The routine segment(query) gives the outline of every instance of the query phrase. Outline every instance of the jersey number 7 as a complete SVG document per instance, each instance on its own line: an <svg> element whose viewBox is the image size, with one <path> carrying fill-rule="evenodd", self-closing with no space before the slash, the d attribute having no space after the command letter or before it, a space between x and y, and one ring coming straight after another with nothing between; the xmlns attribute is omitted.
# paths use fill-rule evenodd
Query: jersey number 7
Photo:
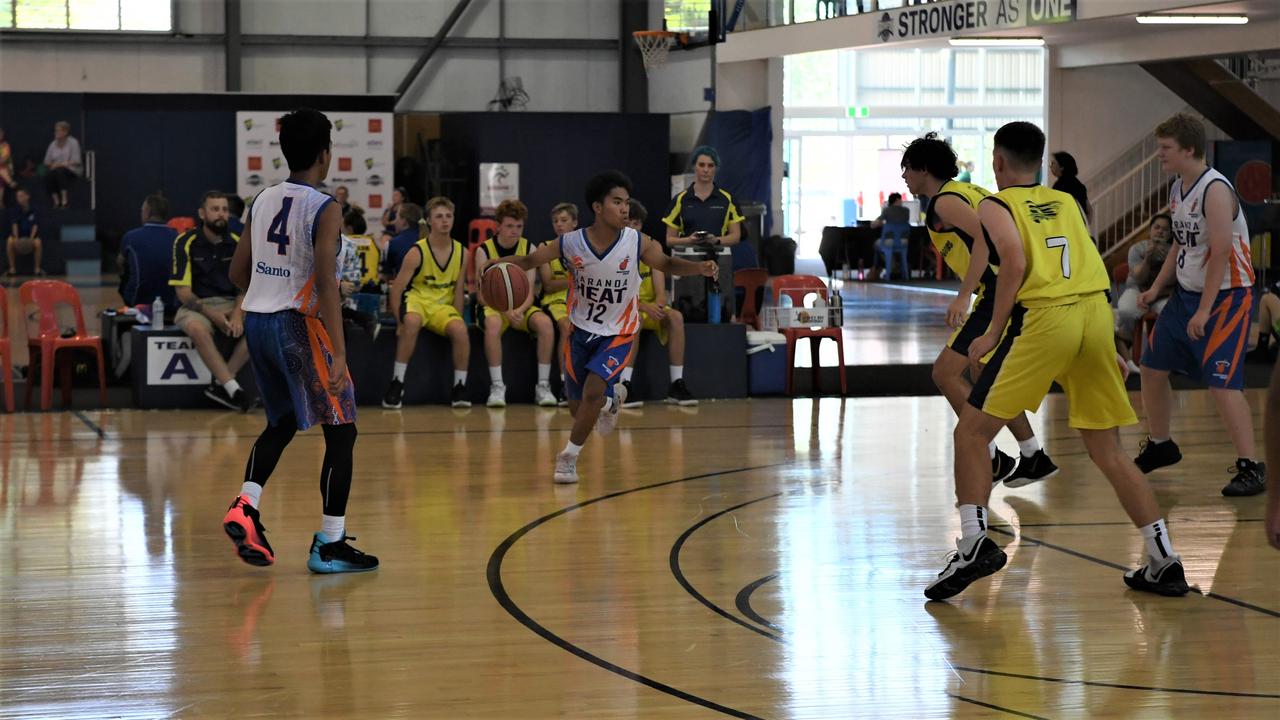
<svg viewBox="0 0 1280 720"><path fill-rule="evenodd" d="M1071 275L1069 248L1069 242L1067 237L1064 236L1046 237L1046 244L1048 248L1062 248L1061 261L1061 269L1063 277L1069 279Z"/></svg>
<svg viewBox="0 0 1280 720"><path fill-rule="evenodd" d="M285 197L282 201L281 209L273 219L268 231L267 242L277 244L277 255L286 255L290 239L287 233L287 225L293 201L293 197Z"/></svg>

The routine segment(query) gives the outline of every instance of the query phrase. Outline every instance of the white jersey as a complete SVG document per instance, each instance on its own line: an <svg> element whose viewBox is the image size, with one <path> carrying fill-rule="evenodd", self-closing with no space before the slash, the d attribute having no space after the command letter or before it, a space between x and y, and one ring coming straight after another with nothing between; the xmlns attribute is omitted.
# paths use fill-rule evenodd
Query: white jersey
<svg viewBox="0 0 1280 720"><path fill-rule="evenodd" d="M308 315L317 315L319 310L314 278L316 268L314 250L315 232L320 213L333 199L308 185L291 181L286 181L261 191L249 208L252 249L250 286L241 305L245 311L267 313L293 309Z"/></svg>
<svg viewBox="0 0 1280 720"><path fill-rule="evenodd" d="M1208 188L1219 181L1230 190L1236 201L1236 209L1232 224L1232 235L1228 262L1219 290L1253 286L1254 278L1247 224L1234 189L1226 178L1215 169L1207 168L1190 188L1184 188L1181 176L1173 181L1170 193L1170 211L1175 239L1179 247L1177 262L1177 279L1182 289L1199 293L1205 290L1205 272L1210 253L1207 223L1204 216L1204 202Z"/></svg>
<svg viewBox="0 0 1280 720"><path fill-rule="evenodd" d="M569 317L575 327L599 336L623 336L633 334L639 330L638 294L642 280L639 271L641 247L641 234L632 228L624 228L615 242L602 254L598 254L587 238L585 229L576 230L560 238L561 261L571 275L567 302Z"/></svg>

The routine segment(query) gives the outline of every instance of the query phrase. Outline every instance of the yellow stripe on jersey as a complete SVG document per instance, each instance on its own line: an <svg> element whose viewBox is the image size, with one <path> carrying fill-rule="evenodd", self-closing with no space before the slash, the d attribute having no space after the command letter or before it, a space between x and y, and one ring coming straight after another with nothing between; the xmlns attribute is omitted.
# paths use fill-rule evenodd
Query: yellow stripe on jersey
<svg viewBox="0 0 1280 720"><path fill-rule="evenodd" d="M639 271L642 281L638 293L638 302L650 304L654 303L656 299L656 293L653 282L652 275L652 269L646 264L642 262L639 265Z"/></svg>
<svg viewBox="0 0 1280 720"><path fill-rule="evenodd" d="M1020 235L1027 265L1016 302L1031 308L1070 304L1090 295L1107 291L1110 286L1110 280L1104 263L1095 245L1078 204L1071 195L1039 185L1008 187L991 196L988 201L997 203L1010 212Z"/></svg>
<svg viewBox="0 0 1280 720"><path fill-rule="evenodd" d="M950 180L943 184L937 195L932 197L926 213L926 221L931 241L949 268L962 279L967 273L970 265L971 251L974 240L958 228L944 226L934 210L934 204L939 198L949 195L958 197L976 210L980 201L991 195L989 191L971 183L954 180Z"/></svg>
<svg viewBox="0 0 1280 720"><path fill-rule="evenodd" d="M489 260L495 260L500 257L504 256L500 251L498 246L496 236L485 241L482 246ZM514 252L508 255L525 256L530 252L530 243L526 238L520 237L517 243Z"/></svg>
<svg viewBox="0 0 1280 720"><path fill-rule="evenodd" d="M425 302L451 306L454 300L455 288L461 277L463 250L461 243L452 240L450 254L443 267L439 265L432 252L428 240L422 238L414 246L422 255L421 262L407 286L406 295L412 294Z"/></svg>
<svg viewBox="0 0 1280 720"><path fill-rule="evenodd" d="M359 283L361 288L371 284L376 285L378 284L381 253L377 245L370 236L364 235L348 236L353 242L357 256L360 262L361 272Z"/></svg>
<svg viewBox="0 0 1280 720"><path fill-rule="evenodd" d="M544 293L541 300L541 305L544 307L553 304L566 302L568 290L566 285L566 288L550 293ZM569 276L567 271L560 258L555 258L548 264L552 274L553 279L569 281Z"/></svg>

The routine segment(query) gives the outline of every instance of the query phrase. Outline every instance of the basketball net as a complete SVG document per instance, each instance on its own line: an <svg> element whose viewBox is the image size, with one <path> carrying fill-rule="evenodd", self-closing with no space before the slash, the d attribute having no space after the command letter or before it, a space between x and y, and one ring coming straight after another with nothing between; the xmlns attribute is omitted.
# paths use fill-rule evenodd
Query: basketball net
<svg viewBox="0 0 1280 720"><path fill-rule="evenodd" d="M667 31L637 31L632 33L635 41L641 52L644 67L647 75L651 73L653 69L666 63L669 51L676 39L676 33Z"/></svg>

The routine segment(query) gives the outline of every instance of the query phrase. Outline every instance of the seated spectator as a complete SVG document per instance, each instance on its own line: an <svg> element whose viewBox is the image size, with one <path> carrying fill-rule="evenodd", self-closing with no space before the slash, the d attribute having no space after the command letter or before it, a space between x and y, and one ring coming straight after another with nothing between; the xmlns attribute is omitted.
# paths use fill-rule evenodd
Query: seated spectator
<svg viewBox="0 0 1280 720"><path fill-rule="evenodd" d="M0 209L4 208L9 201L9 195L16 186L16 178L12 152L10 145L5 138L4 130L0 127Z"/></svg>
<svg viewBox="0 0 1280 720"><path fill-rule="evenodd" d="M567 298L569 283L569 275L561 259L555 259L539 268L541 284L541 298L539 303L545 313L549 315L556 325L559 338L564 342L572 333L572 325L568 317ZM553 228L557 237L561 237L577 229L578 225L578 208L574 203L562 202L553 207L551 214ZM568 402L563 394L557 398L557 405L567 408ZM564 388L564 368L561 367L561 387Z"/></svg>
<svg viewBox="0 0 1280 720"><path fill-rule="evenodd" d="M252 406L252 401L236 380L236 374L248 360L248 351L243 334L244 312L241 308L242 294L229 278L230 265L239 237L228 233L228 204L225 194L210 190L204 194L198 213L201 224L176 238L173 245L172 272L169 282L181 307L175 317L175 324L191 338L201 358L212 373L214 380L204 393L209 399L231 409L247 412ZM214 341L215 330L238 340L228 361L224 360Z"/></svg>
<svg viewBox="0 0 1280 720"><path fill-rule="evenodd" d="M367 272L366 259L368 249L372 247L375 259L377 251L372 239L363 234L368 230L361 212L350 212L343 219L343 230L340 236L340 247L337 265L340 275L339 289L342 302L342 310L343 318L364 329L375 340L381 328L376 315L361 310L353 295L362 291L365 285ZM375 275L376 284L376 260L371 266Z"/></svg>
<svg viewBox="0 0 1280 720"><path fill-rule="evenodd" d="M405 201L406 190L400 186L392 190L390 205L383 212L381 218L381 222L383 229L382 244L384 251L395 234L393 227L400 211L400 207Z"/></svg>
<svg viewBox="0 0 1280 720"><path fill-rule="evenodd" d="M123 237L117 259L120 276L119 292L126 306L151 305L158 296L169 312L177 311L173 287L168 282L171 270L174 242L178 233L167 225L168 200L159 194L146 196L141 208L141 226L126 233Z"/></svg>
<svg viewBox="0 0 1280 720"><path fill-rule="evenodd" d="M237 194L232 193L227 195L228 205L228 229L231 234L238 236L242 235L244 230L244 220L246 205L244 199Z"/></svg>
<svg viewBox="0 0 1280 720"><path fill-rule="evenodd" d="M70 136L70 124L65 121L58 121L55 125L55 137L48 147L43 162L46 167L45 184L54 208L66 208L69 204L69 189L73 187L82 174L82 161L80 144L75 138Z"/></svg>
<svg viewBox="0 0 1280 720"><path fill-rule="evenodd" d="M873 222L872 227L883 227L881 237L876 241L875 248L885 259L885 277L892 276L892 258L896 255L901 259L903 279L910 279L908 256L910 229L910 209L902 203L902 194L894 192L889 195L888 202L884 207L880 216Z"/></svg>
<svg viewBox="0 0 1280 720"><path fill-rule="evenodd" d="M1139 370L1132 358L1133 333L1138 322L1147 312L1138 308L1137 301L1139 295L1150 288L1160 271L1171 248L1172 232L1171 217L1162 213L1153 217L1149 224L1149 239L1137 242L1131 248L1128 255L1129 273L1123 291L1118 299L1115 315L1115 330L1118 350L1134 372ZM1172 291L1170 287L1150 309L1158 315L1167 303Z"/></svg>
<svg viewBox="0 0 1280 720"><path fill-rule="evenodd" d="M397 345L392 379L383 399L382 406L391 410L401 408L405 375L422 327L449 340L452 348L453 374L451 405L455 408L469 408L471 404L466 397L467 370L470 357L470 338L463 317L464 290L463 271L465 248L450 236L454 220L454 204L446 198L436 196L427 202L429 233L410 248L391 287L389 298L390 309L397 322Z"/></svg>
<svg viewBox="0 0 1280 720"><path fill-rule="evenodd" d="M29 192L23 188L19 188L16 193L16 205L10 209L7 225L9 229L7 244L8 267L6 271L7 276L12 277L16 275L16 260L19 255L33 255L34 272L38 277L45 274L41 265L42 243L39 236L39 216L34 206Z"/></svg>
<svg viewBox="0 0 1280 720"><path fill-rule="evenodd" d="M354 209L359 209L363 214L363 209L357 204L351 202L349 190L345 185L337 185L333 191L334 200L339 203L344 218Z"/></svg>
<svg viewBox="0 0 1280 720"><path fill-rule="evenodd" d="M393 232L384 256L383 278L389 281L394 279L399 273L401 264L405 256L424 234L419 224L423 216L422 208L413 203L401 203L395 219L391 226Z"/></svg>
<svg viewBox="0 0 1280 720"><path fill-rule="evenodd" d="M641 329L655 332L661 343L667 347L670 365L670 383L665 402L682 406L695 406L699 403L690 393L683 378L685 338L683 315L667 304L665 276L662 272L651 268L644 263L640 263L639 270L642 279L638 299L638 308L641 314ZM621 374L621 381L628 390L627 399L623 407L638 407L644 403L631 393L630 380L633 374L635 357L634 351L628 358L627 365ZM647 210L640 201L630 198L628 225L640 232L647 215Z"/></svg>
<svg viewBox="0 0 1280 720"><path fill-rule="evenodd" d="M549 385L551 358L554 347L555 332L550 317L533 305L533 294L531 291L520 306L504 313L485 307L482 314L485 333L484 345L491 381L490 393L486 403L488 407L506 407L506 389L502 371L503 354L501 337L510 326L536 337L537 381L535 388L535 402L540 406L553 407L558 403ZM518 200L505 200L495 209L495 219L498 223L498 234L481 244L475 255L476 277L480 278L490 263L503 257L528 255L533 245L521 235L528 215L527 207ZM533 269L526 272L532 289L534 281ZM486 304L481 283L480 298L482 304Z"/></svg>

